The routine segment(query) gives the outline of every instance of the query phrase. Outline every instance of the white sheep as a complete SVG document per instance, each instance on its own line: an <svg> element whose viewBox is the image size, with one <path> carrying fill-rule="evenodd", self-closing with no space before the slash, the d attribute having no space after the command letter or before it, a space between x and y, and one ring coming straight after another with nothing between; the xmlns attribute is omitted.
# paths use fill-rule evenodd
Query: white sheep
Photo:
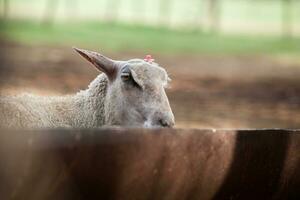
<svg viewBox="0 0 300 200"><path fill-rule="evenodd" d="M115 61L100 54L95 52L74 48L78 53L90 62L99 70L104 72L91 82L88 89L81 91L74 95L54 97L44 97L27 94L18 96L9 96L0 98L0 127L7 128L46 128L63 127L86 128L100 127L106 125L111 126L115 125L120 126L138 126L151 127L155 126L172 127L174 124L174 116L170 107L169 102L164 89L167 85L169 79L166 71L151 60L134 59L127 61Z"/></svg>

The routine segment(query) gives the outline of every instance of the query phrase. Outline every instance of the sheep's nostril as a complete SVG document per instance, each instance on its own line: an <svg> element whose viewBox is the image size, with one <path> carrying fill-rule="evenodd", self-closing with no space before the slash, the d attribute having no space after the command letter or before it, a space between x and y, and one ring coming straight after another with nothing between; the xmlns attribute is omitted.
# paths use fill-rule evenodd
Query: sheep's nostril
<svg viewBox="0 0 300 200"><path fill-rule="evenodd" d="M170 127L170 124L166 121L162 119L161 120L160 118L159 123L162 127Z"/></svg>

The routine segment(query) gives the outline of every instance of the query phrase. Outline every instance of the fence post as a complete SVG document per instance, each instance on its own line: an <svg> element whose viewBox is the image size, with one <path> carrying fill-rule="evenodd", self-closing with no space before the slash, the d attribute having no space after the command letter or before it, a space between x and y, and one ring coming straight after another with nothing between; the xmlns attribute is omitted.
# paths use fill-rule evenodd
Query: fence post
<svg viewBox="0 0 300 200"><path fill-rule="evenodd" d="M3 19L7 19L8 18L9 10L9 0L3 0L3 12L2 10L3 14L2 18L3 16Z"/></svg>
<svg viewBox="0 0 300 200"><path fill-rule="evenodd" d="M46 4L44 17L43 22L43 24L48 25L52 25L54 20L55 15L58 8L58 5L59 1L57 0L47 0Z"/></svg>
<svg viewBox="0 0 300 200"><path fill-rule="evenodd" d="M66 17L70 20L73 20L77 18L78 14L78 0L66 0L65 7L66 5L67 14L68 16Z"/></svg>
<svg viewBox="0 0 300 200"><path fill-rule="evenodd" d="M292 4L291 0L283 0L281 1L282 13L282 35L285 37L291 37L292 35L292 18L291 13L292 9Z"/></svg>
<svg viewBox="0 0 300 200"><path fill-rule="evenodd" d="M171 8L171 4L170 0L160 0L159 3L160 1L159 8L159 25L165 26L163 25L169 25L170 21Z"/></svg>
<svg viewBox="0 0 300 200"><path fill-rule="evenodd" d="M197 9L195 14L194 23L195 29L199 29L199 25L201 30L203 25L202 22L202 14L203 8L202 10L203 1L201 0L193 0L195 1L195 5Z"/></svg>
<svg viewBox="0 0 300 200"><path fill-rule="evenodd" d="M209 28L210 32L219 32L220 30L220 14L221 16L220 9L220 0L208 0L208 12L209 24Z"/></svg>
<svg viewBox="0 0 300 200"><path fill-rule="evenodd" d="M133 10L132 14L133 12L134 14L130 17L133 18L133 21L137 22L135 21L141 22L144 18L144 16L140 15L143 13L144 14L146 10L145 8L144 10L145 0L132 0L130 1L132 5L133 2ZM138 20L136 19L137 15L135 13L137 13L138 15Z"/></svg>
<svg viewBox="0 0 300 200"><path fill-rule="evenodd" d="M105 16L105 20L107 20L109 22L114 22L116 21L118 17L118 13L120 9L119 10L120 0L106 0L106 5Z"/></svg>

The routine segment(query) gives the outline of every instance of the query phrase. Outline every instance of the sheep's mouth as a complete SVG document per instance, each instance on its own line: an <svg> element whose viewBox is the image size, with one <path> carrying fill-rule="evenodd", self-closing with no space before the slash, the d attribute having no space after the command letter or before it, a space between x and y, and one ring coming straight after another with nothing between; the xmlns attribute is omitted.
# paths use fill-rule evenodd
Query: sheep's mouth
<svg viewBox="0 0 300 200"><path fill-rule="evenodd" d="M148 120L146 120L143 125L144 128L152 128L153 127L152 123Z"/></svg>

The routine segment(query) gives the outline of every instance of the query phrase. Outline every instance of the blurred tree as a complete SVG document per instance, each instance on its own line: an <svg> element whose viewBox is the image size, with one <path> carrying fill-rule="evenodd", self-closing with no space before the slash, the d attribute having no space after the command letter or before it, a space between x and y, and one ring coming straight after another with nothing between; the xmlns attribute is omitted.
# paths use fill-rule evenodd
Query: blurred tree
<svg viewBox="0 0 300 200"><path fill-rule="evenodd" d="M282 32L283 36L287 37L291 37L292 35L292 2L291 0L281 0L282 14Z"/></svg>
<svg viewBox="0 0 300 200"><path fill-rule="evenodd" d="M3 0L3 9L2 13L3 11L3 17L2 15L3 19L4 19L8 18L9 6L9 0Z"/></svg>
<svg viewBox="0 0 300 200"><path fill-rule="evenodd" d="M78 0L66 0L66 9L68 12L68 17L71 21L77 18L78 14L77 11L78 13Z"/></svg>
<svg viewBox="0 0 300 200"><path fill-rule="evenodd" d="M200 28L198 27L202 25L202 10L203 12L202 7L202 5L203 1L201 0L194 0L194 4L196 7L196 11L194 17L194 23L195 29L196 29Z"/></svg>
<svg viewBox="0 0 300 200"><path fill-rule="evenodd" d="M170 17L171 13L171 2L172 4L171 0L160 0L159 3L160 1L159 8L159 24L164 26L169 25L171 16Z"/></svg>
<svg viewBox="0 0 300 200"><path fill-rule="evenodd" d="M144 13L142 14L144 14L145 10L144 8L145 6L145 0L133 0L130 2L134 5L133 8L133 15L132 17L134 21L137 20L137 17L139 21L142 21L144 17L145 16L140 14Z"/></svg>
<svg viewBox="0 0 300 200"><path fill-rule="evenodd" d="M57 0L47 0L46 3L45 11L44 15L43 24L49 25L53 24L54 18L58 8L58 5L59 1Z"/></svg>
<svg viewBox="0 0 300 200"><path fill-rule="evenodd" d="M212 32L219 32L220 30L220 14L221 16L220 9L220 0L207 0L208 6L208 12L209 26L209 30Z"/></svg>
<svg viewBox="0 0 300 200"><path fill-rule="evenodd" d="M119 9L120 7L120 0L106 0L106 4L105 17L104 15L105 19L109 22L115 22L117 19L119 15L119 13L117 13L121 10Z"/></svg>

